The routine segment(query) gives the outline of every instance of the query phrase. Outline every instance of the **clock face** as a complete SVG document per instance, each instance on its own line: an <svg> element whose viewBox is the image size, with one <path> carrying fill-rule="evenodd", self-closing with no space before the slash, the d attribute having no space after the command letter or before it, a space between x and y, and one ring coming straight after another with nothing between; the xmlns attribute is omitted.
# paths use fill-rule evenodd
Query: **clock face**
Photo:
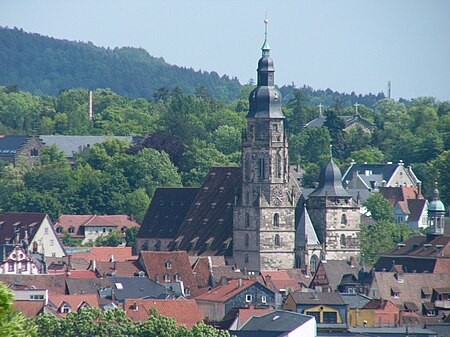
<svg viewBox="0 0 450 337"><path fill-rule="evenodd" d="M272 200L274 204L274 205L279 206L283 204L284 202L284 193L282 189L276 188L278 189L274 189L272 193Z"/></svg>

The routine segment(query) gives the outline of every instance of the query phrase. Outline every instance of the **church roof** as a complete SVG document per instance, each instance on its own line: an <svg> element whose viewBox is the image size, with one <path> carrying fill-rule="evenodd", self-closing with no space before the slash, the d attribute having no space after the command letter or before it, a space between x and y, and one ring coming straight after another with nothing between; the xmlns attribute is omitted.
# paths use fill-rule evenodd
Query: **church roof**
<svg viewBox="0 0 450 337"><path fill-rule="evenodd" d="M213 167L209 173L204 183L197 194L193 203L183 221L179 230L172 249L183 250L194 253L198 255L232 255L233 221L233 206L235 202L236 192L242 182L241 167Z"/></svg>
<svg viewBox="0 0 450 337"><path fill-rule="evenodd" d="M333 197L351 197L349 193L343 188L342 183L342 178L341 173L338 167L331 158L327 164L322 168L319 179L319 185L309 196L320 197L324 196Z"/></svg>
<svg viewBox="0 0 450 337"><path fill-rule="evenodd" d="M176 238L178 232L184 219L190 208L200 188L158 188L153 197L137 236L139 238Z"/></svg>
<svg viewBox="0 0 450 337"><path fill-rule="evenodd" d="M299 221L297 225L296 246L315 245L320 245L320 241L319 241L306 207L304 207L304 210Z"/></svg>
<svg viewBox="0 0 450 337"><path fill-rule="evenodd" d="M282 99L280 91L274 86L259 86L254 89L250 95L250 108L248 113L247 118L275 118L284 119L285 117L282 111L281 106L281 101Z"/></svg>

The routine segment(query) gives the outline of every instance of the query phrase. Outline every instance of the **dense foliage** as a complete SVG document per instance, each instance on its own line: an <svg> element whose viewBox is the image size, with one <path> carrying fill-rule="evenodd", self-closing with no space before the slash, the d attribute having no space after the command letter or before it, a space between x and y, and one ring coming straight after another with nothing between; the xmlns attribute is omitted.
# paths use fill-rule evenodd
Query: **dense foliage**
<svg viewBox="0 0 450 337"><path fill-rule="evenodd" d="M39 331L39 336L84 337L98 337L102 336L121 337L226 337L230 336L229 332L216 329L203 323L198 323L188 330L185 326L177 326L175 319L160 315L155 311L145 322L134 322L129 318L126 317L125 312L121 309L110 310L105 312L95 308L87 308L77 312L71 312L65 318L61 318L48 314L39 316L37 323Z"/></svg>
<svg viewBox="0 0 450 337"><path fill-rule="evenodd" d="M236 78L231 79L225 75L221 77L215 72L197 71L168 64L161 58L152 57L143 49L126 47L122 48L108 49L96 47L91 42L87 43L60 40L36 34L30 34L18 29L0 28L0 65L0 73L1 85L17 85L22 89L37 94L56 95L60 90L77 87L92 88L111 88L119 94L130 97L143 97L150 98L158 94L158 89L163 87L172 88L178 86L188 93L193 93L197 85L204 85L214 97L230 101L238 95L240 90L240 84Z"/></svg>

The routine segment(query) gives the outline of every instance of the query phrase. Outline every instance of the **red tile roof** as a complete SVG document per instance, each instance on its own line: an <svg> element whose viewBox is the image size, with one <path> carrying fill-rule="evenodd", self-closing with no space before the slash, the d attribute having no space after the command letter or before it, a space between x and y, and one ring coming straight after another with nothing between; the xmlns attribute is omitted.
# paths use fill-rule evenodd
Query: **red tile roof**
<svg viewBox="0 0 450 337"><path fill-rule="evenodd" d="M98 227L116 227L119 231L123 228L127 228L138 227L140 226L135 220L127 215L61 215L55 225L55 229L61 227L67 232L71 226L74 230L73 236L79 236L84 237L84 232L83 227L87 226ZM60 232L60 236L65 234L61 233Z"/></svg>
<svg viewBox="0 0 450 337"><path fill-rule="evenodd" d="M146 272L149 278L157 282L164 282L164 275L168 275L171 282L175 282L175 275L178 274L180 281L182 281L185 287L189 287L192 296L194 297L198 295L199 291L188 257L187 252L183 251L163 252L159 251L141 251L139 259L139 262ZM166 263L170 263L170 268L166 268Z"/></svg>
<svg viewBox="0 0 450 337"><path fill-rule="evenodd" d="M418 188L414 187L406 187L380 187L379 190L382 195L394 205L401 201L405 201L409 199L424 199L423 195L419 193Z"/></svg>
<svg viewBox="0 0 450 337"><path fill-rule="evenodd" d="M71 270L69 274L68 272L68 277L71 278L88 279L86 278L93 279L98 278L95 272L94 271L86 270Z"/></svg>
<svg viewBox="0 0 450 337"><path fill-rule="evenodd" d="M67 303L71 307L71 311L74 312L78 311L83 303L87 303L91 307L95 307L100 308L99 297L97 294L90 294L68 295L58 295L50 294L49 298L49 302L54 304L58 311L58 315L63 317L67 315L59 312L59 309L63 303Z"/></svg>
<svg viewBox="0 0 450 337"><path fill-rule="evenodd" d="M101 275L107 275L112 276L110 275L123 276L136 276L140 271L144 272L144 269L140 267L138 261L126 261L122 262L96 262L97 272Z"/></svg>
<svg viewBox="0 0 450 337"><path fill-rule="evenodd" d="M265 283L268 288L276 291L285 290L289 290L296 291L302 288L301 284L289 276L288 272L284 270L279 271L261 272ZM277 289L272 289L274 287Z"/></svg>
<svg viewBox="0 0 450 337"><path fill-rule="evenodd" d="M207 292L196 297L196 300L204 301L221 302L225 302L236 295L258 282L254 280L231 280L225 285L221 285L212 289ZM241 281L242 285L238 285Z"/></svg>
<svg viewBox="0 0 450 337"><path fill-rule="evenodd" d="M67 247L66 250L68 255L72 255L73 258L82 258L88 261L93 260L103 262L109 262L112 258L116 261L122 262L129 260L136 260L138 257L132 254L132 247Z"/></svg>
<svg viewBox="0 0 450 337"><path fill-rule="evenodd" d="M203 316L195 300L167 300L145 299L126 299L124 306L127 316L135 321L144 321L151 316L151 308L156 308L158 313L165 316L175 318L178 325L184 325L188 328L190 328L197 323L203 321Z"/></svg>
<svg viewBox="0 0 450 337"><path fill-rule="evenodd" d="M22 312L26 317L33 318L37 318L37 317L43 310L45 302L43 301L44 300L40 301L32 300L34 301L14 301L14 310Z"/></svg>

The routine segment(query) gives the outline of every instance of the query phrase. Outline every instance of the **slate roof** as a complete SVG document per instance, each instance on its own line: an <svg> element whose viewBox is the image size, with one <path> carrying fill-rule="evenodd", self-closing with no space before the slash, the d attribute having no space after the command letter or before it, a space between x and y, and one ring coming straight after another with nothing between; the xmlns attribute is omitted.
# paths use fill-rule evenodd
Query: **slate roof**
<svg viewBox="0 0 450 337"><path fill-rule="evenodd" d="M197 323L203 321L203 316L198 305L195 300L188 300L184 299L174 300L139 299L138 299L126 299L124 306L126 312L126 316L136 321L144 321L150 317L152 308L156 308L157 313L168 317L175 318L177 325L184 325L190 329Z"/></svg>
<svg viewBox="0 0 450 337"><path fill-rule="evenodd" d="M230 310L226 315L222 321L222 322L227 321L229 326L223 328L228 329L230 324L236 319L238 320L236 328L239 329L249 321L253 317L258 317L275 311L274 309L262 308L256 308L252 306L248 308L238 308Z"/></svg>
<svg viewBox="0 0 450 337"><path fill-rule="evenodd" d="M25 288L44 289L48 289L49 293L56 294L66 294L66 275L64 274L53 275L49 274L29 275L16 275L0 274L0 281L7 285L12 289L17 288L21 289Z"/></svg>
<svg viewBox="0 0 450 337"><path fill-rule="evenodd" d="M40 135L39 137L43 143L47 146L56 145L60 151L62 151L67 158L71 158L74 157L74 154L81 152L83 149L88 148L97 143L101 143L109 139L115 139L129 142L130 143L134 143L135 141L133 136L74 136L52 135Z"/></svg>
<svg viewBox="0 0 450 337"><path fill-rule="evenodd" d="M292 292L291 294L293 299L296 304L302 304L311 305L309 304L317 305L321 304L326 305L344 305L346 304L338 292Z"/></svg>
<svg viewBox="0 0 450 337"><path fill-rule="evenodd" d="M113 284L113 291L115 298L120 302L122 302L126 299L132 298L134 299L147 298L153 298L162 299L167 298L170 294L166 288L152 280L146 277L115 277L111 277Z"/></svg>
<svg viewBox="0 0 450 337"><path fill-rule="evenodd" d="M113 280L109 278L84 279L83 279L69 278L65 280L66 282L68 294L97 294L100 289L106 288L110 288L113 284Z"/></svg>
<svg viewBox="0 0 450 337"><path fill-rule="evenodd" d="M25 232L27 232L29 243L33 240L38 228L47 216L45 213L25 212L9 212L0 215L0 243L11 242L15 237L15 230L19 231L20 237L22 240L25 236ZM48 217L48 219L51 224L51 221Z"/></svg>
<svg viewBox="0 0 450 337"><path fill-rule="evenodd" d="M240 330L247 331L273 331L288 332L292 331L296 329L300 326L309 321L315 319L311 316L305 315L299 313L281 310L277 310L258 317L252 317Z"/></svg>
<svg viewBox="0 0 450 337"><path fill-rule="evenodd" d="M88 261L93 260L103 262L109 262L112 258L116 261L121 262L129 260L136 260L138 257L132 254L132 247L66 247L67 254L71 255L75 258L80 258L84 259Z"/></svg>
<svg viewBox="0 0 450 337"><path fill-rule="evenodd" d="M146 272L149 278L155 281L163 283L164 281L164 275L167 274L171 282L176 281L175 276L177 274L180 281L182 281L185 287L189 287L192 296L198 295L198 289L196 280L192 271L187 252L183 251L164 252L158 251L141 251L139 261ZM170 264L170 268L165 267L168 261Z"/></svg>
<svg viewBox="0 0 450 337"><path fill-rule="evenodd" d="M320 245L320 242L315 231L307 210L305 206L300 219L297 225L296 236L296 246L302 247L306 245L306 244L311 245Z"/></svg>
<svg viewBox="0 0 450 337"><path fill-rule="evenodd" d="M233 207L237 190L241 184L241 167L215 167L212 168L200 190L197 194L193 204L185 218L178 233L174 250L184 250L197 255L219 255L232 256L233 218Z"/></svg>
<svg viewBox="0 0 450 337"><path fill-rule="evenodd" d="M30 136L7 135L6 135L0 135L0 158L5 157L14 157L18 151L20 151L21 147L25 145L32 137Z"/></svg>
<svg viewBox="0 0 450 337"><path fill-rule="evenodd" d="M352 309L356 308L360 309L362 308L372 300L367 296L362 294L352 293L340 293L341 296L343 300L348 306L349 309Z"/></svg>
<svg viewBox="0 0 450 337"><path fill-rule="evenodd" d="M345 197L350 198L350 194L343 188L342 183L342 176L340 170L331 158L325 166L321 170L319 180L319 185L308 197L326 197L324 196L333 197Z"/></svg>
<svg viewBox="0 0 450 337"><path fill-rule="evenodd" d="M230 280L224 285L220 285L212 289L207 292L196 297L196 300L201 301L219 302L222 303L226 302L233 297L245 290L258 283L256 280ZM243 282L241 286L239 286L239 282Z"/></svg>
<svg viewBox="0 0 450 337"><path fill-rule="evenodd" d="M55 224L55 228L62 227L67 233L71 226L74 230L73 236L84 237L84 227L88 226L93 227L114 227L120 230L126 228L139 227L140 225L133 219L127 215L61 215L58 220ZM64 236L66 233L60 233L59 236Z"/></svg>
<svg viewBox="0 0 450 337"><path fill-rule="evenodd" d="M188 212L199 189L200 188L158 188L153 197L136 238L166 238L175 239L183 220Z"/></svg>

